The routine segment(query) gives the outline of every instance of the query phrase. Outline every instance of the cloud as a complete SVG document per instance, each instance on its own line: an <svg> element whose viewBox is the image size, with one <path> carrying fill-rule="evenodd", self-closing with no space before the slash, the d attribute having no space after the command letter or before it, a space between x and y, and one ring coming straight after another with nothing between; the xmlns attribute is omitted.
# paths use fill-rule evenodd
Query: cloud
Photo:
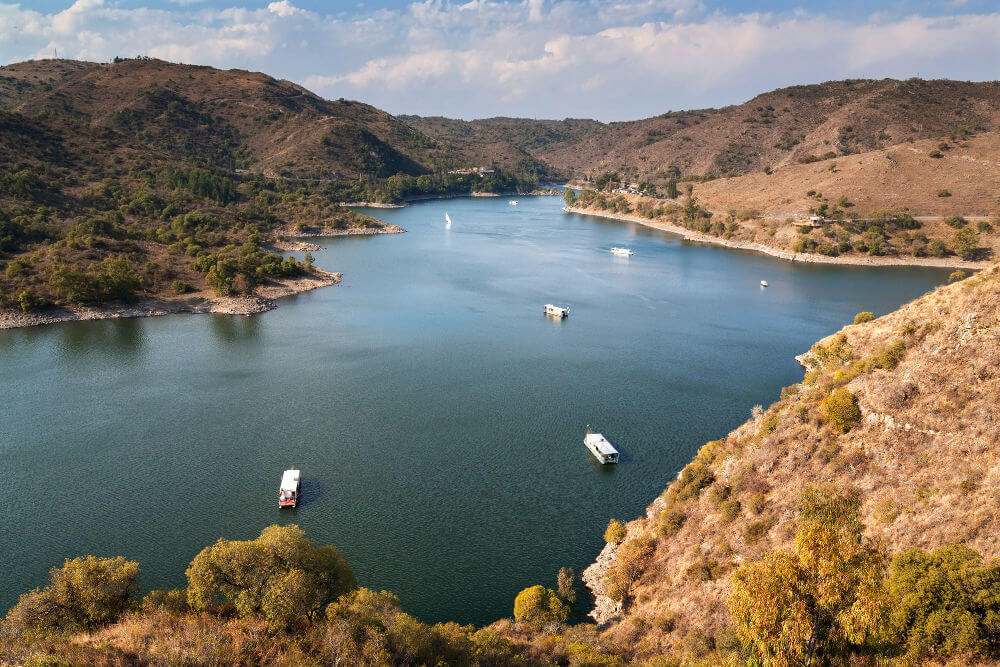
<svg viewBox="0 0 1000 667"><path fill-rule="evenodd" d="M208 3L179 0L160 8L127 8L100 0L78 0L62 11L47 14L15 5L0 5L0 58L5 62L50 55L56 48L62 56L101 60L140 53L177 61L260 70L301 83L326 96L358 98L397 113L439 114L466 117L509 115L622 119L653 115L667 110L735 103L774 87L850 77L914 76L989 79L1000 78L1000 63L989 56L1000 28L1000 13L963 13L941 16L875 14L853 19L805 11L733 14L707 10L700 0L470 0L466 2L423 0L399 8L328 13L305 11L288 0L275 0L262 9L233 6L219 10Z"/></svg>

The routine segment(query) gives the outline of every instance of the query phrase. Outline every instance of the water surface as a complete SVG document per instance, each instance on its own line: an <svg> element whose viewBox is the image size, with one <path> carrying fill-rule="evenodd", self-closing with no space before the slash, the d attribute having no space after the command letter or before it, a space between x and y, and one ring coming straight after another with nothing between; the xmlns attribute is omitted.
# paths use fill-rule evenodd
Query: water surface
<svg viewBox="0 0 1000 667"><path fill-rule="evenodd" d="M364 586L395 591L406 609L424 619L484 623L510 614L515 593L535 582L553 586L560 565L582 569L598 552L608 518L632 519L661 491L706 440L721 437L802 375L793 357L864 309L884 314L945 280L948 270L800 265L739 251L691 244L665 233L634 225L562 213L558 198L522 198L516 208L499 198L434 201L375 214L410 231L403 235L325 239L316 264L345 274L343 284L283 300L277 310L255 317L181 315L135 320L69 323L0 333L0 538L6 558L0 580L0 609L15 603L17 594L44 582L48 568L79 554L122 555L141 561L143 587L182 586L185 566L200 549L220 537L250 539L271 523L299 523L313 539L342 548ZM601 469L581 444L587 423L606 434L624 452L621 465ZM303 469L304 497L298 510L278 512L275 501L281 471L294 465ZM548 302L573 308L566 322L545 318L540 310ZM636 249L630 260L609 255L614 244ZM450 231L444 228L444 211L455 221Z"/></svg>

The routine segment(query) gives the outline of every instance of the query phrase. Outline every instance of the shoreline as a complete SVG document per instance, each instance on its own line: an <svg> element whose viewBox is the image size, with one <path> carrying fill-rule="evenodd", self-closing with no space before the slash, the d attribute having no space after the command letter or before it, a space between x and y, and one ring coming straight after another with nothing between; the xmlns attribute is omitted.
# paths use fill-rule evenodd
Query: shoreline
<svg viewBox="0 0 1000 667"><path fill-rule="evenodd" d="M405 233L407 230L399 226L386 223L377 227L367 227L340 229L325 228L318 230L303 230L287 229L279 230L276 234L277 239L274 247L279 247L276 243L295 243L288 239L303 238L337 237L344 236L362 236Z"/></svg>
<svg viewBox="0 0 1000 667"><path fill-rule="evenodd" d="M111 319L127 319L184 313L199 314L219 314L248 316L273 310L277 307L276 300L342 282L342 274L328 272L314 267L310 275L274 282L260 286L249 296L209 298L205 296L171 299L149 298L130 304L109 304L72 308L58 308L45 311L24 313L14 310L0 310L0 330L30 327L73 321L89 321Z"/></svg>
<svg viewBox="0 0 1000 667"><path fill-rule="evenodd" d="M670 223L652 220L639 216L586 209L568 206L563 209L570 213L629 222L672 233L690 241L759 253L792 262L862 266L912 266L930 268L943 268L979 270L991 267L995 262L991 261L968 261L955 258L939 258L848 256L841 255L833 257L809 253L798 253L755 242L732 241L695 231Z"/></svg>
<svg viewBox="0 0 1000 667"><path fill-rule="evenodd" d="M479 192L430 195L421 195L404 198L402 203L358 202L340 202L339 205L344 207L367 208L404 208L416 202L446 199L473 198L516 197L539 196L561 196L561 193L554 188L540 188L530 192L522 193L514 192L492 193Z"/></svg>

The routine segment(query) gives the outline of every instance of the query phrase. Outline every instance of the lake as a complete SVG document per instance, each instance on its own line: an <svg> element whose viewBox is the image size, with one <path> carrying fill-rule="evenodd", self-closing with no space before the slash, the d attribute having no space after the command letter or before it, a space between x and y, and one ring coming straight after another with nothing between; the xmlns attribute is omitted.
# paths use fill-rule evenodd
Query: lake
<svg viewBox="0 0 1000 667"><path fill-rule="evenodd" d="M0 332L0 380L4 389L0 425L0 537L6 556L0 582L0 608L12 606L18 594L46 581L48 568L78 554L123 555L141 562L143 588L183 586L185 567L197 552L220 537L250 539L271 523L298 523L313 540L342 549L364 586L395 591L406 610L422 619L485 623L511 614L515 593L538 582L553 587L560 565L582 570L599 552L608 518L633 519L664 489L705 441L721 437L803 375L793 357L864 310L882 314L946 281L949 270L796 264L746 252L694 244L642 226L563 213L556 197L523 197L515 208L504 197L439 200L371 213L409 230L407 234L320 240L317 265L344 274L344 283L280 301L278 309L255 317L196 315L64 324ZM278 511L275 500L282 470L295 466L303 470L303 499L298 509ZM600 467L582 443L588 423L623 451L619 466ZM546 302L571 307L571 317L559 322L541 314ZM609 255L615 244L636 249L631 259ZM445 230L446 210L455 223Z"/></svg>

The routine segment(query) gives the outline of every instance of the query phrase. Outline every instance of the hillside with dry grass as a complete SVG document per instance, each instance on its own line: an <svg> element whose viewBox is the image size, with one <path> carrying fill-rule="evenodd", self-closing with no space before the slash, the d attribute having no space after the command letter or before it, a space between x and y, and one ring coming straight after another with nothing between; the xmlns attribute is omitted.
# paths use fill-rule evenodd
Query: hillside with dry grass
<svg viewBox="0 0 1000 667"><path fill-rule="evenodd" d="M1000 558L1000 457L995 447L1000 440L1000 268L936 289L886 316L868 321L866 317L817 343L803 358L809 369L801 383L783 389L781 398L766 409L755 408L749 421L719 440L708 443L640 519L630 522L621 547L610 543L588 576L598 589L598 619L607 624L603 636L636 659L672 652L702 658L734 643L728 600L734 570L742 564L759 560L774 549L790 549L797 526L797 507L804 488L819 482L857 496L865 534L893 554L912 547L929 549L963 542L990 559ZM626 592L609 590L626 567L631 587ZM843 414L834 409L831 397L850 396ZM635 543L649 547L639 561Z"/></svg>

